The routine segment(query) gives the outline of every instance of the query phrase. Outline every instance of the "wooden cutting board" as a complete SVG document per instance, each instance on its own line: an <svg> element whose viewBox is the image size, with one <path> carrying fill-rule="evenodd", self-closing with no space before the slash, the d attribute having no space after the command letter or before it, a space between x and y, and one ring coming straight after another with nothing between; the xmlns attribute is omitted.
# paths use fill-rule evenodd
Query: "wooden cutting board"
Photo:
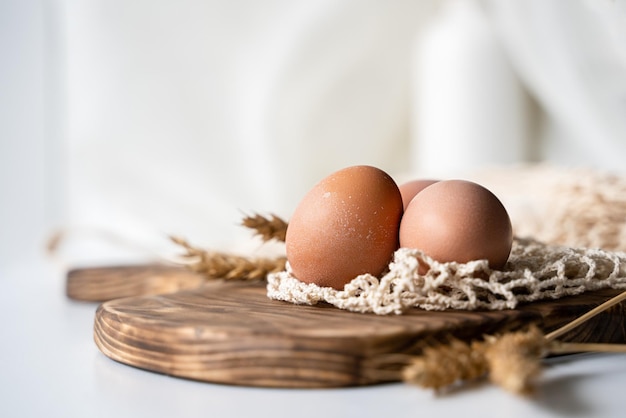
<svg viewBox="0 0 626 418"><path fill-rule="evenodd" d="M105 355L124 364L164 374L202 381L247 386L312 388L367 385L393 380L389 375L376 372L392 366L380 361L390 354L417 354L423 346L451 335L463 339L477 338L483 335L520 328L534 321L546 332L559 327L619 293L612 289L559 300L529 304L514 310L487 312L452 311L432 312L414 309L403 315L380 316L347 312L328 305L304 306L267 299L264 283L216 281L188 290L157 296L142 296L111 300L100 305L95 316L94 336L96 344ZM563 337L563 341L625 343L626 339L624 323L626 305L618 305L592 319Z"/></svg>
<svg viewBox="0 0 626 418"><path fill-rule="evenodd" d="M74 268L68 271L66 282L66 293L69 298L82 301L100 302L125 297L173 293L180 290L197 288L207 280L202 276L182 267L173 266L155 263L117 266L106 266L82 268Z"/></svg>

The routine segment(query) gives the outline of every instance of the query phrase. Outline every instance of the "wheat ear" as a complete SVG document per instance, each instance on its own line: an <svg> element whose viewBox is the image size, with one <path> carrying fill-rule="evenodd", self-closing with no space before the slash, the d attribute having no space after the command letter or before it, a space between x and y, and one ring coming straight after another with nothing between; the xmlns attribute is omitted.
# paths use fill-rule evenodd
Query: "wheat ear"
<svg viewBox="0 0 626 418"><path fill-rule="evenodd" d="M208 278L215 278L231 280L237 279L256 280L260 280L265 278L267 274L284 270L286 260L284 257L270 258L261 257L253 258L202 249L193 246L184 239L179 237L169 237L173 242L186 250L182 257L185 261L181 263L191 270L204 275Z"/></svg>
<svg viewBox="0 0 626 418"><path fill-rule="evenodd" d="M245 215L241 223L243 226L254 230L256 234L261 237L264 241L274 240L284 242L285 240L288 223L276 215L272 214L268 217L263 216L259 214L253 215Z"/></svg>

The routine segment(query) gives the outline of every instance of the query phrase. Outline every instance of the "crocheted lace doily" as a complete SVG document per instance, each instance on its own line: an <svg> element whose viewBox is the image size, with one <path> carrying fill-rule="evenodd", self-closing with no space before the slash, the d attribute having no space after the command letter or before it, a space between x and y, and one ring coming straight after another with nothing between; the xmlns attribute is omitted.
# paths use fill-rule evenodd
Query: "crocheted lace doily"
<svg viewBox="0 0 626 418"><path fill-rule="evenodd" d="M535 240L515 238L508 263L503 270L491 270L486 260L480 260L467 263L439 263L418 250L403 248L397 250L386 274L381 277L366 274L356 277L341 290L301 282L292 276L288 265L286 271L270 274L267 278L267 294L269 298L300 304L314 305L320 302L327 302L339 308L357 312L381 314L400 314L410 308L416 307L428 310L460 309L467 310L485 309L496 310L515 308L519 303L558 298L606 288L626 289L626 253L584 248L550 245ZM426 274L418 274L418 266L423 263L431 267Z"/></svg>

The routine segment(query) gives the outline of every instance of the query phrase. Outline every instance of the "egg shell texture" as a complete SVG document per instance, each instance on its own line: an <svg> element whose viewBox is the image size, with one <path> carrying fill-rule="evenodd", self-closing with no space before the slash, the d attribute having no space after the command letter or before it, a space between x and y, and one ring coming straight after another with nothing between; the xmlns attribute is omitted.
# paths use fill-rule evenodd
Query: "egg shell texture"
<svg viewBox="0 0 626 418"><path fill-rule="evenodd" d="M420 192L427 187L439 181L440 180L428 179L417 179L415 180L409 181L402 184L399 187L403 200L404 210L407 208L411 200Z"/></svg>
<svg viewBox="0 0 626 418"><path fill-rule="evenodd" d="M338 171L321 180L304 196L291 217L285 238L287 258L294 276L304 282L341 289L345 284L360 274L369 273L378 276L385 270L399 244L399 225L403 210L401 194L394 180L382 170L369 166L352 166Z"/></svg>
<svg viewBox="0 0 626 418"><path fill-rule="evenodd" d="M472 182L461 180L449 180L436 183L424 189L412 199L403 216L400 227L400 246L420 249L434 259L441 262L467 262L486 258L492 268L500 269L505 265L510 253L513 236L511 222L506 210L498 198L490 191L482 186Z"/></svg>

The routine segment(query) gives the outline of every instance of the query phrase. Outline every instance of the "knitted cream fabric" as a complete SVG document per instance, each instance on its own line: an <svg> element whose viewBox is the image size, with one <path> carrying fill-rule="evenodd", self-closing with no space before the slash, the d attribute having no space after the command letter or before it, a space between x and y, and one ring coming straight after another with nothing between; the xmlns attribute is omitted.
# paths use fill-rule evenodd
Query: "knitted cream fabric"
<svg viewBox="0 0 626 418"><path fill-rule="evenodd" d="M491 270L485 259L466 263L439 263L417 250L402 248L396 251L388 272L380 278L367 274L356 277L341 290L300 282L288 270L268 275L267 292L269 298L300 304L316 304L320 302L327 302L339 308L362 313L369 312L382 315L391 313L400 314L407 309L414 307L430 310L461 309L465 310L486 309L490 310L513 309L519 303L575 295L587 291L605 288L626 288L626 254L593 249L552 246L531 240L515 239L509 261L503 270ZM422 275L418 273L418 266L423 263L431 266L428 272Z"/></svg>
<svg viewBox="0 0 626 418"><path fill-rule="evenodd" d="M402 248L397 250L386 274L379 278L368 274L357 277L340 290L303 283L294 278L289 270L268 275L267 294L270 298L300 304L329 303L339 308L357 312L370 312L378 314L399 314L412 307L430 310L460 309L469 310L482 309L495 310L515 308L519 303L558 298L604 288L626 289L626 215L626 180L613 175L582 169L565 169L546 166L534 166L490 171L471 178L487 186L501 198L509 210L516 233L522 232L533 239L515 238L508 263L502 271L489 269L486 259L465 263L439 263L418 250ZM420 275L417 267L423 263L431 267L426 274Z"/></svg>

